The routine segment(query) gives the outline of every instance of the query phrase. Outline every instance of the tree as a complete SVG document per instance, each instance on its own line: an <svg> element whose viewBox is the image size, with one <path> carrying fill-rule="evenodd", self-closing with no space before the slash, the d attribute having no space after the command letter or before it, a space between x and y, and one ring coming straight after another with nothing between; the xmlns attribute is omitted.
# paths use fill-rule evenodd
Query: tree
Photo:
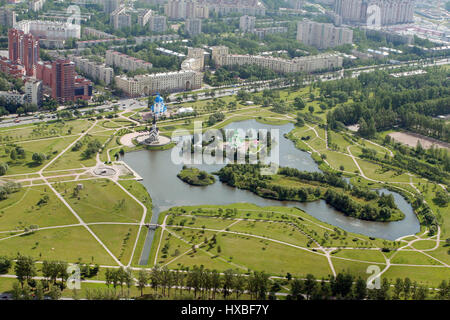
<svg viewBox="0 0 450 320"><path fill-rule="evenodd" d="M308 109L311 114L314 113L314 107L313 106L309 106Z"/></svg>
<svg viewBox="0 0 450 320"><path fill-rule="evenodd" d="M402 293L404 286L403 282L401 278L397 278L395 283L394 286L394 294L393 299L399 300L398 299L400 298L400 294Z"/></svg>
<svg viewBox="0 0 450 320"><path fill-rule="evenodd" d="M7 163L0 163L0 176L5 175L8 169L8 167Z"/></svg>
<svg viewBox="0 0 450 320"><path fill-rule="evenodd" d="M55 285L52 285L49 293L49 297L53 300L58 300L60 299L62 294L61 295L61 290L59 286L54 284Z"/></svg>
<svg viewBox="0 0 450 320"><path fill-rule="evenodd" d="M5 256L0 256L0 274L4 274L8 273L9 270L11 266L11 264L12 260Z"/></svg>
<svg viewBox="0 0 450 320"><path fill-rule="evenodd" d="M240 274L235 275L233 285L233 289L235 290L236 298L236 299L240 299L239 298L244 292L246 284L246 280L244 276L243 275L239 273Z"/></svg>
<svg viewBox="0 0 450 320"><path fill-rule="evenodd" d="M137 285L137 286L140 290L141 294L142 297L143 295L143 289L144 289L148 282L148 275L146 271L144 270L140 270L138 274Z"/></svg>
<svg viewBox="0 0 450 320"><path fill-rule="evenodd" d="M448 193L443 190L438 190L434 199L433 200L435 203L442 207L443 207L447 206L450 200L450 195L449 197ZM0 176L1 174L1 169L0 171Z"/></svg>
<svg viewBox="0 0 450 320"><path fill-rule="evenodd" d="M315 278L314 275L310 274L307 274L306 279L303 284L303 286L307 299L309 300L314 293L317 287L317 283Z"/></svg>
<svg viewBox="0 0 450 320"><path fill-rule="evenodd" d="M299 114L298 112L296 120L297 122L296 121L296 126L301 127L303 127L305 124L305 120L304 122L303 116L300 112Z"/></svg>
<svg viewBox="0 0 450 320"><path fill-rule="evenodd" d="M294 100L293 106L297 109L304 109L306 105L301 97L296 97Z"/></svg>
<svg viewBox="0 0 450 320"><path fill-rule="evenodd" d="M33 153L32 158L32 160L38 164L42 164L46 159L46 155L42 153Z"/></svg>
<svg viewBox="0 0 450 320"><path fill-rule="evenodd" d="M291 284L290 294L292 299L299 300L303 300L303 296L302 294L303 290L303 286L301 281L297 279L294 279Z"/></svg>
<svg viewBox="0 0 450 320"><path fill-rule="evenodd" d="M231 293L232 288L233 290L233 277L234 279L233 271L229 269L227 270L225 270L222 285L222 291L224 299L228 299L227 298Z"/></svg>
<svg viewBox="0 0 450 320"><path fill-rule="evenodd" d="M36 285L35 296L37 300L44 300L44 287L41 281L38 281Z"/></svg>
<svg viewBox="0 0 450 320"><path fill-rule="evenodd" d="M403 285L404 299L407 300L409 299L411 292L411 281L408 277L404 279Z"/></svg>
<svg viewBox="0 0 450 320"><path fill-rule="evenodd" d="M354 291L354 295L357 300L362 300L366 298L367 294L367 287L366 280L365 282L362 278L358 278L357 282L356 282Z"/></svg>
<svg viewBox="0 0 450 320"><path fill-rule="evenodd" d="M23 289L24 283L26 280L27 282L33 278L36 274L36 270L33 258L28 256L23 256L19 254L19 255L16 262L14 267L15 273L17 278L21 284L21 285Z"/></svg>

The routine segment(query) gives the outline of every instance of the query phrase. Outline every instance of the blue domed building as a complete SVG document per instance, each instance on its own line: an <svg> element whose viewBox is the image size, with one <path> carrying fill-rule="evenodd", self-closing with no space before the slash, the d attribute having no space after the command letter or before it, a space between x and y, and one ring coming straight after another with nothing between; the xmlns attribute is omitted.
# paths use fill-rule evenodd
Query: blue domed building
<svg viewBox="0 0 450 320"><path fill-rule="evenodd" d="M161 97L159 93L158 93L154 101L154 103L151 107L151 110L153 114L157 117L158 117L165 114L167 112L167 108L164 103L164 99Z"/></svg>

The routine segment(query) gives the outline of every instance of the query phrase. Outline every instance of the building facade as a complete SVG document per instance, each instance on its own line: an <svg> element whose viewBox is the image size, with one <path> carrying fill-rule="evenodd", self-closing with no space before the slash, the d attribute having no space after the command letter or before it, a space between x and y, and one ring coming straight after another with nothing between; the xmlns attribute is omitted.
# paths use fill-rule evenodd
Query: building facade
<svg viewBox="0 0 450 320"><path fill-rule="evenodd" d="M149 22L150 18L152 15L153 11L149 9L144 11L138 15L138 24L143 27Z"/></svg>
<svg viewBox="0 0 450 320"><path fill-rule="evenodd" d="M209 16L209 10L207 5L199 3L198 1L188 0L169 0L167 4L165 5L164 10L165 15L169 17L169 19L183 19L194 18L207 19Z"/></svg>
<svg viewBox="0 0 450 320"><path fill-rule="evenodd" d="M195 36L201 33L202 31L202 20L200 19L187 19L185 23L185 28L187 33L191 36Z"/></svg>
<svg viewBox="0 0 450 320"><path fill-rule="evenodd" d="M15 29L9 29L8 34L8 46L9 58L13 64L22 64L25 68L26 75L31 76L35 76L37 62L39 61L39 43L38 39L29 33L24 33L23 31Z"/></svg>
<svg viewBox="0 0 450 320"><path fill-rule="evenodd" d="M30 79L27 79L24 86L25 88L25 98L26 102L30 103L35 104L38 106L42 106L43 92L43 86L42 81L37 80L29 78Z"/></svg>
<svg viewBox="0 0 450 320"><path fill-rule="evenodd" d="M414 12L415 0L335 0L334 6L334 10L337 15L339 15L344 23L358 25L372 25L378 11L379 14L381 26L388 25L401 24L414 22L413 16Z"/></svg>
<svg viewBox="0 0 450 320"><path fill-rule="evenodd" d="M115 79L116 86L124 91L129 96L138 96L154 94L158 92L174 92L179 91L192 90L201 88L203 75L202 73L189 70L181 70L181 71L162 73L144 75L140 75L130 78L123 76L116 76Z"/></svg>
<svg viewBox="0 0 450 320"><path fill-rule="evenodd" d="M74 38L79 39L81 35L81 26L76 24L67 25L66 22L49 21L39 20L24 20L16 23L15 28L24 32L25 33L30 33L37 37L41 39L65 40L70 38Z"/></svg>
<svg viewBox="0 0 450 320"><path fill-rule="evenodd" d="M39 12L38 11L42 10L43 7L45 3L45 0L32 0L29 4L30 11L31 10L35 12Z"/></svg>
<svg viewBox="0 0 450 320"><path fill-rule="evenodd" d="M75 64L67 59L59 59L52 62L52 79L51 83L52 87L52 98L56 100L60 103L64 103L70 101L75 101L74 92Z"/></svg>
<svg viewBox="0 0 450 320"><path fill-rule="evenodd" d="M157 15L153 15L155 16L151 16L149 20L149 27L150 31L157 33L163 33L167 31L167 20L165 16Z"/></svg>
<svg viewBox="0 0 450 320"><path fill-rule="evenodd" d="M297 40L306 45L315 47L319 49L323 49L330 48L345 44L351 44L353 40L353 32L351 29L340 27L335 27L334 25L326 23L320 23L312 21L305 20L298 22L297 28Z"/></svg>
<svg viewBox="0 0 450 320"><path fill-rule="evenodd" d="M255 34L261 39L265 37L270 34L285 33L289 32L287 27L279 26L277 27L273 27L259 28L255 28L251 33Z"/></svg>
<svg viewBox="0 0 450 320"><path fill-rule="evenodd" d="M265 7L262 1L256 0L201 0L198 2L207 4L209 11L214 13L220 16L224 16L232 14L239 14L253 16L265 16Z"/></svg>
<svg viewBox="0 0 450 320"><path fill-rule="evenodd" d="M126 8L127 7L121 7L113 11L110 15L110 23L113 27L115 29L119 29L127 27L131 27L132 20L131 19L131 15L127 13Z"/></svg>
<svg viewBox="0 0 450 320"><path fill-rule="evenodd" d="M0 8L0 23L2 26L9 27L13 27L16 23L16 14L13 10L6 8Z"/></svg>
<svg viewBox="0 0 450 320"><path fill-rule="evenodd" d="M114 77L114 71L112 67L108 67L104 64L100 64L96 62L91 61L88 59L78 56L71 56L70 59L74 62L76 67L84 74L88 77L92 79L97 81L101 81L107 85L108 85L113 81Z"/></svg>
<svg viewBox="0 0 450 320"><path fill-rule="evenodd" d="M122 69L126 71L135 71L138 69L142 69L149 70L154 66L149 62L147 62L140 59L135 58L119 52L111 50L106 50L106 64L110 66L120 67Z"/></svg>
<svg viewBox="0 0 450 320"><path fill-rule="evenodd" d="M212 48L212 59L218 67L222 66L241 65L256 65L267 68L279 73L293 73L304 72L308 73L317 71L328 70L333 70L342 67L343 59L342 57L336 54L321 54L313 56L301 57L295 58L290 60L286 59L264 56L240 55L228 54L228 47L222 46L217 46Z"/></svg>
<svg viewBox="0 0 450 320"><path fill-rule="evenodd" d="M253 32L254 28L255 30L256 17L252 16L244 15L240 17L240 20L239 27L242 32Z"/></svg>
<svg viewBox="0 0 450 320"><path fill-rule="evenodd" d="M116 10L119 6L120 1L118 0L98 0L98 4L99 3L103 5L103 11L108 14L110 14Z"/></svg>

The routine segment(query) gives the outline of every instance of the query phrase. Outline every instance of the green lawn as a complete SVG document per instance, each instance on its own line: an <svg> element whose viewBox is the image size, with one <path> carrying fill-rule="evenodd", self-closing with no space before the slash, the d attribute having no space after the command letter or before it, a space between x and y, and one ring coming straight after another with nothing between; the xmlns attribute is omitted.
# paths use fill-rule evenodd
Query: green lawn
<svg viewBox="0 0 450 320"><path fill-rule="evenodd" d="M140 222L143 208L120 188L114 183L107 179L82 180L83 188L79 193L78 197L74 196L73 191L79 182L73 182L59 183L56 187L69 204L80 216L86 222Z"/></svg>
<svg viewBox="0 0 450 320"><path fill-rule="evenodd" d="M80 258L86 262L90 262L93 256L95 263L107 265L115 265L115 262L105 250L85 228L81 227L71 227L36 231L35 233L16 237L0 241L0 255L5 255L14 256L19 252L23 255L29 255L38 260L61 260L69 262L76 262Z"/></svg>
<svg viewBox="0 0 450 320"><path fill-rule="evenodd" d="M67 208L47 186L35 186L33 187L23 187L19 192L11 194L8 199L0 202L0 231L5 230L12 230L16 228L22 229L31 225L36 225L40 227L54 226L72 224L78 223L78 221ZM47 202L40 205L37 204L44 196L48 196Z"/></svg>

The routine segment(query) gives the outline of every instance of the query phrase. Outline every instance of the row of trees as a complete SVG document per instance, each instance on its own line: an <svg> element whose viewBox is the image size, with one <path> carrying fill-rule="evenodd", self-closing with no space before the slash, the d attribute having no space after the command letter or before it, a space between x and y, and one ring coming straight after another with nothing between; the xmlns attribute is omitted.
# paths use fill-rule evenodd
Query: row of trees
<svg viewBox="0 0 450 320"><path fill-rule="evenodd" d="M367 282L361 278L356 278L348 272L343 272L320 281L315 278L313 274L308 274L305 279L295 279L288 272L285 279L270 279L269 275L263 272L255 271L244 274L230 269L226 270L222 273L216 270L205 269L203 265L199 266L188 267L183 270L170 270L165 266L161 267L157 265L150 270L139 269L136 279L129 268L106 269L105 278L108 288L112 286L113 291L97 292L86 290L86 298L91 299L116 299L120 297L129 297L131 287L136 286L139 290L142 298L145 287L150 287L155 291L151 298L176 298L215 299L219 298L228 299L232 298L239 299L246 293L250 299L264 300L269 299L276 299L276 293L281 291L283 285L291 288L287 300L320 299L369 299L386 300L390 299L423 300L429 296L429 290L426 286L417 284L408 278L403 279L397 278L393 284L384 277L381 282L379 288L367 289ZM69 276L67 269L68 263L61 261L44 261L41 270L44 279L40 281L33 280L37 273L34 258L18 255L14 267L18 282L13 285L13 295L15 299L44 299L44 294L53 299L59 299ZM434 298L446 300L450 299L450 282L442 281ZM12 260L6 257L0 257L0 274L6 274L12 265ZM79 264L85 272L90 268L90 276L97 274L99 265L91 266ZM121 286L121 292L117 293L117 286ZM124 287L128 287L128 292L124 294Z"/></svg>

